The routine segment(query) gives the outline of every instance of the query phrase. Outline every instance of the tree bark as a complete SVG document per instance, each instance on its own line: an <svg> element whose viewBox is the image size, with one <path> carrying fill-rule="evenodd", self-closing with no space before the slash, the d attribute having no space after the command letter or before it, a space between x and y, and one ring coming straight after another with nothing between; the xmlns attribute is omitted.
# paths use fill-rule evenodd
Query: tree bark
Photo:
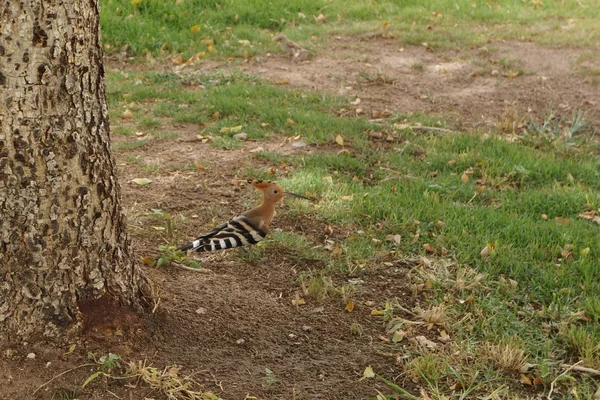
<svg viewBox="0 0 600 400"><path fill-rule="evenodd" d="M90 310L89 301L101 298L107 303L138 307L147 282L134 262L126 233L126 222L121 209L119 189L115 175L115 163L111 155L100 36L98 0L30 0L24 1L2 0L0 4L0 337L31 340L66 337L79 333L84 324L83 309ZM81 307L87 301L88 307Z"/></svg>

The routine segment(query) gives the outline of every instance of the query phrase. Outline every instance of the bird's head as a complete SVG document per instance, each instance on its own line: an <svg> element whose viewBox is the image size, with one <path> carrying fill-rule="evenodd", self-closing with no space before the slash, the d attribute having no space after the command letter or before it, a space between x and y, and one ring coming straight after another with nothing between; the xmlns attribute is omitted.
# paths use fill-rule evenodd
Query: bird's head
<svg viewBox="0 0 600 400"><path fill-rule="evenodd" d="M246 181L262 192L264 197L264 202L271 203L275 203L282 199L285 195L292 196L309 200L311 200L303 196L293 193L289 192L285 192L283 188L278 184L271 181L260 180L256 179L249 179Z"/></svg>
<svg viewBox="0 0 600 400"><path fill-rule="evenodd" d="M280 34L280 35L275 36L272 40L276 42L281 42L286 40L287 39L285 35Z"/></svg>

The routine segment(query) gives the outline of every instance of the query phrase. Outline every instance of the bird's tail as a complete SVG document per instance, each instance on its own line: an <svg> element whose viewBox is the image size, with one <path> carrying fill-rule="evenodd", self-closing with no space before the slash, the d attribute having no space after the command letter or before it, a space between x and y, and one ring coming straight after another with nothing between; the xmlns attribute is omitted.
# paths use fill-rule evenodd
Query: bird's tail
<svg viewBox="0 0 600 400"><path fill-rule="evenodd" d="M199 252L205 251L203 245L202 247L203 242L200 240L196 240L188 243L176 249L179 250L186 252L185 251L193 249Z"/></svg>

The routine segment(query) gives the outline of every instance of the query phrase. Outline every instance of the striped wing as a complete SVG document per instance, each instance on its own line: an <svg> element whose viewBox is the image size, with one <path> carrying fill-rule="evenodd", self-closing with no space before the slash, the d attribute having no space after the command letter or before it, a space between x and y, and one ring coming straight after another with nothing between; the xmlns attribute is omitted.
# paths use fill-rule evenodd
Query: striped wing
<svg viewBox="0 0 600 400"><path fill-rule="evenodd" d="M214 230L179 248L179 250L187 250L191 249L199 252L221 250L241 246L253 245L265 238L266 232L253 225L245 216L239 216L226 223L215 228Z"/></svg>

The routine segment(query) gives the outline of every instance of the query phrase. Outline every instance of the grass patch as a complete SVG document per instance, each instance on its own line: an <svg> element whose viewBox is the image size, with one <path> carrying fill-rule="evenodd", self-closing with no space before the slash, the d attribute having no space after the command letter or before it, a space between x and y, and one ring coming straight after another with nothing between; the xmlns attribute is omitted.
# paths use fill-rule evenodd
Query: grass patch
<svg viewBox="0 0 600 400"><path fill-rule="evenodd" d="M300 41L305 47L311 48L327 39L328 34L355 34L369 32L378 29L393 35L406 44L420 45L425 42L439 50L484 43L496 39L531 40L548 45L591 46L599 40L600 32L595 28L600 12L593 2L552 0L540 2L495 2L481 3L463 0L450 3L442 0L435 0L425 3L414 0L398 3L331 0L293 0L275 7L268 3L252 0L242 2L230 0L217 2L200 0L182 1L144 0L137 2L124 2L116 0L101 0L101 17L103 40L106 51L118 53L127 45L126 51L133 55L182 53L186 58L199 53L206 57L222 57L247 58L268 51L278 51L270 37L283 30L292 40ZM327 23L323 24L312 18L322 13L327 16Z"/></svg>
<svg viewBox="0 0 600 400"><path fill-rule="evenodd" d="M120 125L112 131L127 137L139 129L164 142L178 137L164 128L175 123L196 124L198 134L212 137L211 145L225 149L239 149L243 143L232 135L244 131L251 140L260 141L281 134L290 137L300 136L314 151L297 156L274 152L258 152L254 164L239 173L269 179L268 165L288 164L291 172L278 179L287 190L319 198L315 205L296 202L288 214L327 223L343 235L322 243L302 235L279 231L239 257L248 262L256 262L275 249L285 259L317 261L315 269L298 274L298 285L306 296L319 301L340 300L347 306L362 299L361 284L382 271L392 276L397 265L410 265L403 279L412 287L419 306L409 307L398 299L391 299L371 316L381 318L386 354L395 354L406 365L408 380L415 379L423 390L437 397L504 396L523 389L518 375L526 363L538 365L530 377L549 382L562 373L560 364L581 361L589 368L600 368L600 271L597 267L600 238L598 226L578 215L600 209L600 163L585 116L575 112L569 121L550 114L539 122L507 110L496 132L445 133L414 131L402 125L443 126L443 115L397 115L377 125L364 119L338 116L336 111L347 106L347 100L302 90L282 88L242 73L191 73L186 76L170 73L108 71L108 91L112 120L118 120L126 109L133 111L135 128ZM416 3L314 2L296 0L277 9L259 2L161 2L153 0L126 3L104 0L102 20L106 44L112 49L130 43L132 54L181 52L187 56L202 51L209 56L245 57L276 49L269 36L283 30L293 39L306 42L325 41L328 33L362 33L376 28L397 35L405 43L447 48L484 43L491 39L530 39L551 45L574 44L586 46L598 39L598 30L591 30L580 40L600 11L573 1L478 3L469 1ZM591 379L577 378L558 383L555 393L565 394L575 385L581 396L591 397L595 386ZM152 220L156 230L174 241L171 216L156 213L140 217ZM361 72L358 83L383 85L393 83L385 74ZM503 58L492 65L482 64L482 70L520 71L516 61ZM116 144L115 149L124 153L147 145L146 140ZM164 264L182 261L172 248L164 247L161 254ZM393 374L380 378L394 394L406 396L406 390L389 379ZM325 27L311 18L322 11L330 17ZM349 329L359 337L367 330L357 321ZM222 217L222 209L208 207L206 214ZM148 165L144 172L159 173L157 165ZM569 18L575 19L574 28L563 29ZM415 62L413 70L420 73L424 66ZM379 131L384 141L368 135ZM129 157L127 162L138 163L139 158Z"/></svg>

